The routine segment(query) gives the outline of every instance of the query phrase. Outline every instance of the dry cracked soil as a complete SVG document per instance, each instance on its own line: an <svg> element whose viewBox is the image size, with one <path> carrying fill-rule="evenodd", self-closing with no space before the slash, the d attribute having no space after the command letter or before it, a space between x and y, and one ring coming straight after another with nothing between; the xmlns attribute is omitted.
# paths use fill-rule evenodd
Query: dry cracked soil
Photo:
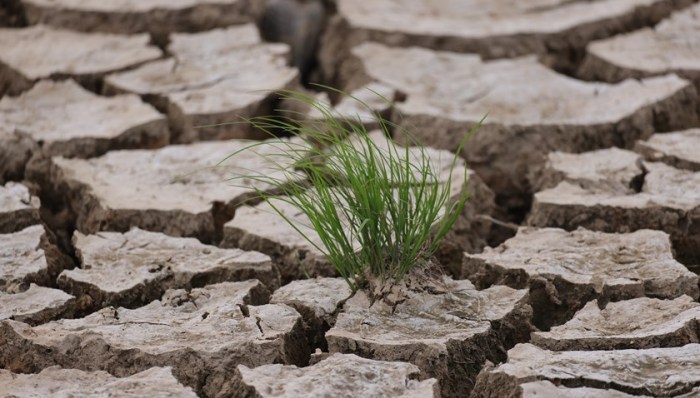
<svg viewBox="0 0 700 398"><path fill-rule="evenodd" d="M700 9L695 0L411 0L326 0L323 20L296 0L12 0L0 4L0 397L331 397L611 397L700 397ZM305 174L280 170L293 164L281 151L296 138L273 141L241 119L284 115L301 124L317 122L324 115L283 98L284 90L306 90L314 101L331 106L339 123L362 122L378 145L391 138L401 145L424 142L440 184L450 184L452 198L467 190L471 198L436 254L439 272L413 272L394 288L352 291L314 244L322 244L304 214L280 198L261 203L258 192L276 193L273 185L243 177L254 171L292 182L304 182ZM273 43L260 21L275 6L284 39ZM457 173L448 172L460 140L488 114L460 154ZM380 133L377 114L390 121L389 137ZM303 54L310 56L311 71L294 67ZM352 93L366 107L332 90Z"/></svg>

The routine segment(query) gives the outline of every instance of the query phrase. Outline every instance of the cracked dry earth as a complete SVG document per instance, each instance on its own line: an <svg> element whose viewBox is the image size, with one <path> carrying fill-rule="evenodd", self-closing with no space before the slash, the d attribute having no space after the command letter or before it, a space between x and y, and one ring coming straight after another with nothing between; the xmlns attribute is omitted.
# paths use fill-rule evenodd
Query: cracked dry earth
<svg viewBox="0 0 700 398"><path fill-rule="evenodd" d="M266 204L253 200L257 191L273 189L259 181L226 179L251 171L273 173L290 159L272 156L281 148L245 124L221 124L251 117L291 113L303 123L321 116L279 100L274 90L302 89L301 73L289 64L294 51L287 44L264 42L256 24L265 6L262 0L14 0L0 4L0 397L530 397L700 397L700 6L694 0L467 0L332 0L317 54L316 80L366 100L371 112L330 93L313 93L321 101L330 101L341 117L357 116L371 130L378 126L374 111L396 123L392 138L403 144L405 127L426 143L442 184L464 178L446 171L461 138L488 112L487 120L463 150L458 166L467 166L470 200L436 255L443 269L437 274L412 274L377 301L366 291L351 292L322 255ZM304 226L304 215L279 200L279 211ZM230 154L258 140L257 149L221 162ZM302 173L277 176L298 182ZM373 91L395 102L379 101ZM387 138L374 132L378 145Z"/></svg>

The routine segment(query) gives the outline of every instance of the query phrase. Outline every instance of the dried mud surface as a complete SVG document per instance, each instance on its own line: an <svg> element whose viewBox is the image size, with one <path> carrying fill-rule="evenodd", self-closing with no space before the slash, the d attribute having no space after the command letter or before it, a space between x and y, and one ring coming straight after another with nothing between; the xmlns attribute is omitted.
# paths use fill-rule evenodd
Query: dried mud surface
<svg viewBox="0 0 700 398"><path fill-rule="evenodd" d="M338 14L330 23L322 42L320 57L324 72L333 77L333 72L347 64L345 57L351 48L364 42L372 41L402 47L414 46L461 53L476 53L487 58L509 58L530 54L563 53L568 55L582 50L591 41L653 24L668 16L674 10L689 6L693 1L617 0L595 1L523 1L497 0L485 4L479 1L421 0L406 4L396 0L336 0Z"/></svg>
<svg viewBox="0 0 700 398"><path fill-rule="evenodd" d="M82 396L227 397L507 397L700 398L700 195L700 49L699 0L410 0L267 0L0 0L0 397ZM447 184L453 154L469 131L489 114L463 149L450 182L453 199L466 188L472 197L434 257L396 284L371 276L354 292L322 255L256 195L276 189L246 176L257 173L303 183L304 173L294 169L289 156L278 156L286 147L263 141L268 135L240 121L257 116L290 117L305 128L317 126L322 112L282 97L286 89L304 90L317 105L327 105L339 126L353 120L366 127L382 149L379 115L389 120L387 133L400 145L424 143L441 184ZM296 31L275 44L261 39L269 27L259 20L265 6L282 10L278 28ZM295 222L307 223L302 213L279 200L278 209ZM315 52L316 66L299 63L299 55ZM326 7L329 20L305 26ZM318 47L305 39L320 34Z"/></svg>
<svg viewBox="0 0 700 398"><path fill-rule="evenodd" d="M521 228L515 236L494 249L489 248L480 254L465 254L461 276L471 279L480 287L502 284L520 289L529 287L532 293L532 304L535 311L535 324L539 327L548 328L571 318L575 312L591 299L598 299L603 302L625 300L644 296L671 299L686 294L696 300L700 294L698 287L698 276L674 259L670 240L668 234L658 231L644 230L623 234L613 234L591 231L580 228L570 232L555 228Z"/></svg>
<svg viewBox="0 0 700 398"><path fill-rule="evenodd" d="M177 380L207 397L221 397L231 394L231 373L238 364L256 366L270 363L303 364L308 361L300 315L291 308L283 305L254 305L265 302L269 292L260 282L252 280L245 282L228 282L191 290L169 290L162 299L137 309L107 308L81 319L56 321L33 327L14 321L0 322L0 336L9 345L0 352L0 366L16 372L33 372L55 365L73 367L86 371L103 370L118 376L129 376L155 366L171 366Z"/></svg>
<svg viewBox="0 0 700 398"><path fill-rule="evenodd" d="M262 10L263 2L251 0L123 0L105 2L98 0L79 1L73 0L21 0L24 7L27 20L31 24L44 24L74 30L90 32L131 33L149 32L158 41L166 41L170 32L183 32L200 31L252 21Z"/></svg>
<svg viewBox="0 0 700 398"><path fill-rule="evenodd" d="M378 300L373 302L365 292L359 291L343 305L334 325L326 334L330 353L348 353L379 360L406 361L415 364L421 371L422 377L436 377L440 384L441 396L448 397L464 396L469 394L477 374L486 361L503 361L506 347L525 337L530 328L531 309L527 303L528 295L527 290L516 290L502 286L497 286L478 292L468 280L454 281L446 277L440 281L426 284L407 278L404 290L389 293L388 300Z"/></svg>
<svg viewBox="0 0 700 398"><path fill-rule="evenodd" d="M684 10L674 12L671 16L655 26L634 31L629 33L590 43L587 48L587 55L578 72L581 77L607 81L617 81L627 78L638 78L674 72L700 85L700 26L700 5L696 4Z"/></svg>
<svg viewBox="0 0 700 398"><path fill-rule="evenodd" d="M621 175L597 166L609 162L609 155L603 152L570 156L573 163L596 169L596 179L605 183L594 184L582 183L572 174L565 172L559 173L559 182L553 188L545 189L535 194L532 208L527 221L531 225L541 227L557 227L569 230L584 228L598 231L624 233L644 229L652 229L664 231L670 235L679 258L686 264L696 264L700 256L697 249L700 239L700 197L697 188L700 178L700 172L676 168L660 162L641 162L630 154L625 156L628 168L638 168L639 174L632 179L628 173L625 180L620 180Z"/></svg>
<svg viewBox="0 0 700 398"><path fill-rule="evenodd" d="M169 132L166 119L152 107L143 103L136 95L124 95L108 98L96 95L85 90L72 80L61 82L41 81L30 90L16 98L6 97L0 100L0 128L9 131L20 131L32 139L46 155L85 158L99 156L110 150L134 148L157 148L169 144Z"/></svg>
<svg viewBox="0 0 700 398"><path fill-rule="evenodd" d="M237 249L223 249L203 244L193 238L178 238L134 228L124 234L113 232L100 232L94 235L86 235L76 232L72 240L80 263L75 269L61 272L56 283L66 291L76 296L89 295L94 305L99 308L107 306L123 306L132 308L160 298L167 289L189 289L222 282L257 279L273 290L279 285L278 277L268 256L255 252L247 252Z"/></svg>
<svg viewBox="0 0 700 398"><path fill-rule="evenodd" d="M234 397L246 397L250 396L267 397L331 396L349 398L359 396L378 397L425 398L440 396L437 381L433 379L418 381L420 373L416 366L407 363L370 360L353 355L333 354L328 358L312 366L305 368L298 368L294 366L267 365L252 369L239 365L237 375L240 379L238 390Z"/></svg>
<svg viewBox="0 0 700 398"><path fill-rule="evenodd" d="M222 142L210 142L173 146L155 150L112 151L98 158L86 159L69 159L54 156L49 163L37 163L30 172L35 180L43 184L48 191L64 198L77 217L77 229L86 234L102 231L126 232L132 227L161 232L174 236L191 236L207 242L219 241L223 223L232 217L235 207L256 194L255 189L267 190L273 188L259 181L241 179L231 182L231 178L249 175L251 170L282 178L303 178L299 175L278 170L291 161L280 154L284 143L257 146L255 151L247 151L227 160L228 156L253 143L245 140L231 140Z"/></svg>
<svg viewBox="0 0 700 398"><path fill-rule="evenodd" d="M198 397L191 388L183 387L173 376L170 368L152 368L130 376L119 378L102 371L87 372L73 369L63 369L59 367L49 367L36 374L14 374L6 370L0 369L0 392L19 398L27 398L43 396L69 396L73 397L90 396L146 396L156 398L176 397L181 398L193 398Z"/></svg>
<svg viewBox="0 0 700 398"><path fill-rule="evenodd" d="M105 80L105 93L132 93L141 95L168 115L174 143L183 143L202 140L240 138L268 138L265 134L250 128L244 121L251 117L271 114L274 109L275 90L291 89L297 86L298 71L287 66L288 46L276 43L263 43L254 24L245 25L193 34L173 34L167 49L171 57L148 63L136 69L108 76Z"/></svg>
<svg viewBox="0 0 700 398"><path fill-rule="evenodd" d="M700 382L697 352L700 348L699 344L691 344L675 348L655 348L642 350L592 351L570 351L556 352L544 350L530 344L521 344L510 350L508 362L480 375L473 397L485 397L512 396L519 386L535 379L550 382L568 387L590 387L614 390L637 396L680 396L687 393L690 395Z"/></svg>
<svg viewBox="0 0 700 398"><path fill-rule="evenodd" d="M468 132L488 114L487 118L462 151L470 165L497 194L514 197L531 191L526 176L540 168L546 155L553 151L580 152L615 146L632 147L636 140L649 137L654 132L692 127L699 125L697 92L693 84L672 74L611 84L580 81L557 73L530 57L502 60L482 61L478 56L434 51L417 48L394 48L374 43L366 43L353 48L349 63L356 65L343 75L341 86L350 91L374 82L402 91L407 99L396 104L399 136L402 128L411 131L427 145L454 151ZM403 68L408 64L416 68Z"/></svg>
<svg viewBox="0 0 700 398"><path fill-rule="evenodd" d="M157 47L149 45L149 36L144 34L137 35L87 34L40 25L19 29L0 28L0 96L4 94L16 95L30 88L40 79L72 77L87 85L96 86L99 79L108 73L118 71L160 58L162 53Z"/></svg>

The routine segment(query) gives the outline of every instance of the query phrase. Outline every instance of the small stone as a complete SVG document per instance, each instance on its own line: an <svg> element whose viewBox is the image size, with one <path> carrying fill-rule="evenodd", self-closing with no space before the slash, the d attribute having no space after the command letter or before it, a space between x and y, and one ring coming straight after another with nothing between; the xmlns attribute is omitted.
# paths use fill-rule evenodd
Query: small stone
<svg viewBox="0 0 700 398"><path fill-rule="evenodd" d="M113 376L106 372L100 371L87 372L73 369L62 369L58 367L49 367L36 374L15 374L9 371L0 369L0 393L16 398L67 397L117 397L184 398L196 398L197 396L192 389L181 385L173 376L171 368L151 368L127 377L119 378Z"/></svg>
<svg viewBox="0 0 700 398"><path fill-rule="evenodd" d="M31 195L28 188L22 184L10 182L4 185L0 185L0 234L6 234L16 232L33 225L41 224L39 213L40 201L38 197Z"/></svg>
<svg viewBox="0 0 700 398"><path fill-rule="evenodd" d="M566 178L555 187L535 194L531 212L527 221L530 225L540 227L556 227L571 230L580 227L598 231L623 233L643 229L653 229L663 231L670 234L679 260L685 264L700 264L700 254L697 250L700 245L700 192L697 188L700 183L700 172L676 169L661 163L645 162L643 166L644 172L639 177L629 181L629 186L636 188L625 192L604 188L583 186ZM613 182L615 177L609 177Z"/></svg>
<svg viewBox="0 0 700 398"><path fill-rule="evenodd" d="M346 301L332 329L326 333L330 353L351 353L364 357L379 360L410 362L421 369L421 378L435 377L439 380L442 397L468 396L478 372L487 360L494 362L502 361L505 357L504 347L511 346L522 338L527 338L531 313L526 290L516 290L503 286L496 286L478 292L469 281L454 281L445 277L441 283L424 291L406 291L407 298L391 306L381 299L372 303L365 292L359 291L350 299Z"/></svg>
<svg viewBox="0 0 700 398"><path fill-rule="evenodd" d="M96 87L97 80L107 73L118 71L161 57L161 52L157 47L149 45L149 37L145 34L138 35L88 34L53 28L40 25L19 29L0 29L0 97L4 94L16 95L30 88L37 80L58 77L72 77L87 85Z"/></svg>
<svg viewBox="0 0 700 398"><path fill-rule="evenodd" d="M700 88L700 5L695 5L674 13L671 17L654 26L590 43L587 48L587 54L578 73L584 78L608 81L617 81L627 78L638 78L674 72L696 83Z"/></svg>
<svg viewBox="0 0 700 398"><path fill-rule="evenodd" d="M193 238L177 238L154 232L148 232L135 228L124 234L115 232L100 232L94 235L86 235L76 232L73 239L76 254L80 261L79 268L62 272L56 281L61 288L77 296L88 294L96 306L122 306L131 307L149 302L160 297L168 289L188 289L214 283L257 279L273 290L280 284L268 256L254 252L247 252L237 249L221 249L203 244Z"/></svg>
<svg viewBox="0 0 700 398"><path fill-rule="evenodd" d="M38 286L32 283L29 288L25 291L13 294L7 294L0 291L0 321L8 319L14 320L32 325L38 325L59 318L71 316L77 307L77 303L75 297L60 290Z"/></svg>
<svg viewBox="0 0 700 398"><path fill-rule="evenodd" d="M698 341L699 337L700 305L690 297L685 295L672 300L663 300L648 298L641 298L609 303L601 310L593 300L575 314L574 318L563 325L554 327L548 332L533 332L531 343L543 348L557 351L570 350L610 350L635 348L639 349L680 346Z"/></svg>
<svg viewBox="0 0 700 398"><path fill-rule="evenodd" d="M240 385L233 397L246 397L253 396L262 398L283 397L292 398L306 396L349 398L360 397L389 397L416 398L439 397L439 387L435 379L418 381L420 371L415 365L399 362L375 361L352 355L334 354L314 365L304 368L276 364L263 366L253 369L239 364L237 377Z"/></svg>
<svg viewBox="0 0 700 398"><path fill-rule="evenodd" d="M416 46L439 50L478 54L487 58L505 58L528 54L565 53L584 48L590 41L655 24L673 11L690 5L693 1L643 0L610 0L603 3L559 0L518 2L507 0L490 1L486 4L476 1L465 2L450 0L419 0L406 3L390 0L337 0L337 15L328 26L321 45L320 61L327 76L332 76L337 69L350 68L346 60L349 49L363 42L373 41L393 46L407 47ZM643 63L644 57L636 57L631 63ZM683 54L687 56L693 52L689 49Z"/></svg>
<svg viewBox="0 0 700 398"><path fill-rule="evenodd" d="M700 129L691 129L686 131L660 134L655 134L645 141L638 141L635 147L636 152L640 153L647 161L659 161L676 168L700 172Z"/></svg>
<svg viewBox="0 0 700 398"><path fill-rule="evenodd" d="M21 0L29 23L34 25L39 23L74 30L90 32L95 31L117 33L135 33L150 32L158 42L164 42L170 32L202 31L220 27L252 21L262 10L263 2L251 0L123 0L105 2L98 0Z"/></svg>
<svg viewBox="0 0 700 398"><path fill-rule="evenodd" d="M397 136L403 136L402 128L428 146L455 151L472 128L488 115L481 126L463 148L463 154L470 165L496 193L502 195L506 206L523 206L521 196L532 191L526 176L540 168L547 153L552 151L579 152L616 146L631 147L637 139L649 137L653 132L684 128L699 124L697 92L692 84L673 75L626 81L616 84L585 82L557 73L538 62L534 56L507 60L482 61L478 56L434 51L417 48L393 48L373 43L366 43L353 48L351 63L355 65L342 80L341 85L345 90L353 90L373 82L378 82L405 93L407 100L396 104L398 129Z"/></svg>
<svg viewBox="0 0 700 398"><path fill-rule="evenodd" d="M269 138L264 132L256 131L245 120L256 116L269 115L273 110L272 100L275 90L290 89L297 85L298 71L287 66L288 46L281 44L263 43L254 24L240 26L194 34L174 34L168 48L173 57L149 63L137 69L108 76L105 81L105 91L109 93L135 93L149 98L160 109L168 112L175 142L181 143L202 140L239 138Z"/></svg>
<svg viewBox="0 0 700 398"><path fill-rule="evenodd" d="M0 292L13 293L18 293L27 289L30 283L36 283L40 285L50 285L54 279L63 269L71 267L72 264L67 263L65 257L61 255L57 248L48 241L43 225L34 225L17 232L0 235Z"/></svg>
<svg viewBox="0 0 700 398"><path fill-rule="evenodd" d="M0 321L0 339L8 343L0 347L0 367L16 372L31 373L55 365L89 371L100 370L124 376L132 375L154 366L171 366L178 381L205 397L232 396L232 380L236 366L240 364L252 367L275 363L303 365L308 362L309 353L303 333L301 316L290 307L283 305L257 305L267 300L267 291L260 282L253 280L244 282L228 282L190 290L168 290L162 299L137 309L105 308L82 319L56 321L33 327L14 321Z"/></svg>
<svg viewBox="0 0 700 398"><path fill-rule="evenodd" d="M196 237L207 243L219 240L223 223L231 218L235 207L258 194L255 189L268 190L274 188L262 182L241 178L253 172L264 174L272 178L304 178L301 174L279 169L292 165L289 157L284 155L288 141L271 141L242 152L231 158L229 156L255 143L251 141L232 140L168 147L156 150L111 151L99 158L87 159L67 159L60 157L53 158L48 170L38 167L29 171L38 178L49 177L43 186L51 192L64 197L77 215L77 229L84 234L106 231L126 232L133 227L179 236Z"/></svg>
<svg viewBox="0 0 700 398"><path fill-rule="evenodd" d="M638 396L670 397L692 392L700 385L700 344L691 344L675 348L656 348L640 350L635 349L606 351L567 351L557 352L544 350L531 344L519 344L508 352L508 362L480 374L472 398L478 398L511 396L520 386L535 380L548 381L558 386L571 387L590 387L598 389L610 389Z"/></svg>
<svg viewBox="0 0 700 398"><path fill-rule="evenodd" d="M522 227L515 236L494 249L488 248L481 254L465 254L461 278L468 278L481 287L497 284L504 284L521 289L530 286L535 312L535 326L545 329L567 320L588 301L598 298L605 302L614 299L619 300L645 296L671 299L686 294L696 299L700 295L697 276L675 260L668 235L660 231L644 230L623 234L613 234L589 231L581 228L571 232L554 228L539 229Z"/></svg>
<svg viewBox="0 0 700 398"><path fill-rule="evenodd" d="M313 347L320 347L327 350L327 343L323 334L335 324L336 317L345 301L352 296L352 292L347 282L340 278L317 278L293 281L286 285L281 287L274 292L269 303L276 304L286 304L298 311L302 316L307 327L307 334Z"/></svg>
<svg viewBox="0 0 700 398"><path fill-rule="evenodd" d="M21 131L38 143L48 156L92 157L101 155L109 150L133 148L154 148L166 145L170 139L165 117L134 95L123 95L107 98L90 93L70 79L63 82L41 81L18 98L6 97L0 100L0 127L10 131Z"/></svg>

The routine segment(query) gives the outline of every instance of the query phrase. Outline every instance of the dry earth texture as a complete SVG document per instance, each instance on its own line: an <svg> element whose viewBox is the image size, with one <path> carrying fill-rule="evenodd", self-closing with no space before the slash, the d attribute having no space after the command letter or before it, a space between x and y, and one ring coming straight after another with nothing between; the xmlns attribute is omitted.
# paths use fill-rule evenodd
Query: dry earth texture
<svg viewBox="0 0 700 398"><path fill-rule="evenodd" d="M700 397L700 125L700 3L692 0L412 0L166 0L12 0L0 4L0 397L301 397ZM356 120L381 140L379 114L391 122L388 134L400 145L423 142L441 184L451 184L453 199L466 189L472 196L432 261L440 268L411 272L398 284L353 292L318 249L284 221L291 218L316 245L321 241L302 212L278 198L263 203L257 192L276 194L275 187L253 179L228 180L235 175L263 173L289 183L304 182L304 173L279 171L294 164L279 153L297 137L274 141L242 120L259 116L287 116L304 126L319 122L323 114L283 98L282 90L306 90L314 100L331 107L338 124ZM488 113L484 124L461 151L456 173L449 174L450 162L462 138ZM257 142L234 159L226 157ZM335 91L349 92L366 106Z"/></svg>

